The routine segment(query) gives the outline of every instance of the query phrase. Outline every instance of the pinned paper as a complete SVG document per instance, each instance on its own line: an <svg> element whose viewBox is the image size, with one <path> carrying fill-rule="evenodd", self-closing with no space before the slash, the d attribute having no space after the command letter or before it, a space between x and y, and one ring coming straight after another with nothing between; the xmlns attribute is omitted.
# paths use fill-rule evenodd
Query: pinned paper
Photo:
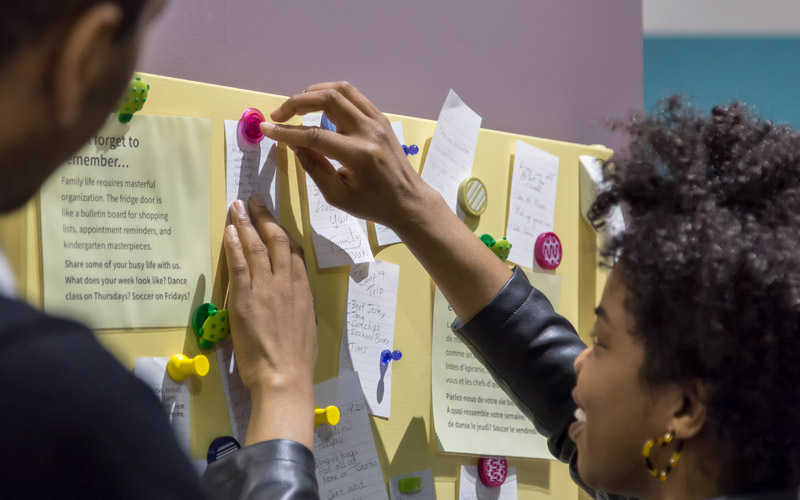
<svg viewBox="0 0 800 500"><path fill-rule="evenodd" d="M320 498L325 499L350 500L387 500L386 489L368 415L367 404L363 395L357 373L350 372L314 386L315 403L318 407L337 406L341 413L341 420L336 426L322 425L316 428L314 439L314 453Z"/></svg>
<svg viewBox="0 0 800 500"><path fill-rule="evenodd" d="M216 345L216 353L224 394L226 400L233 436L239 443L245 443L251 412L251 400L249 392L244 386L239 375L238 369L235 363L234 348L231 336Z"/></svg>
<svg viewBox="0 0 800 500"><path fill-rule="evenodd" d="M436 500L435 491L435 486L431 469L395 477L389 479L390 494L391 500ZM422 490L415 492L411 492L405 493L401 492L398 484L401 479L411 478L416 476L422 480Z"/></svg>
<svg viewBox="0 0 800 500"><path fill-rule="evenodd" d="M537 237L543 233L553 231L557 189L559 158L542 150L518 140L516 147L509 200L509 213L506 233L507 239L513 243L508 260L529 269L540 269L534 258L534 248Z"/></svg>
<svg viewBox="0 0 800 500"><path fill-rule="evenodd" d="M339 209L328 204L310 176L306 173L306 181L310 223L312 231L312 238L318 263L320 268L326 268L368 262L372 262L374 258L369 244L366 221L354 217ZM303 116L303 125L310 126L320 126L321 113L311 113ZM328 159L335 170L341 168L341 164L333 159Z"/></svg>
<svg viewBox="0 0 800 500"><path fill-rule="evenodd" d="M340 348L340 365L339 372L354 371L359 373L363 391L371 414L389 419L391 403L392 361L384 365L381 361L381 352L386 349L393 350L395 317L398 291L399 266L386 262L376 261L372 263L353 265L350 272L346 314L344 323Z"/></svg>
<svg viewBox="0 0 800 500"><path fill-rule="evenodd" d="M459 500L514 500L518 499L516 467L509 467L507 477L505 481L500 487L490 488L484 485L479 479L476 466L463 466L462 464L461 469L459 487Z"/></svg>
<svg viewBox="0 0 800 500"><path fill-rule="evenodd" d="M603 181L602 165L599 159L584 155L579 157L580 168L579 172L580 188L580 200L581 214L587 222L591 223L588 218L588 211L600 192L608 188L607 184ZM625 226L622 211L618 204L611 209L607 216L605 225L596 231L602 247L606 247L610 240L625 231Z"/></svg>
<svg viewBox="0 0 800 500"><path fill-rule="evenodd" d="M172 380L167 373L168 357L140 357L135 359L134 374L155 392L168 415L169 421L178 441L188 455L190 451L190 391L191 377L180 383Z"/></svg>
<svg viewBox="0 0 800 500"><path fill-rule="evenodd" d="M379 223L375 223L374 226L375 226L377 242L379 246L384 246L402 242L393 230ZM402 122L390 122L394 133L400 144L404 144L404 135Z"/></svg>
<svg viewBox="0 0 800 500"><path fill-rule="evenodd" d="M241 200L246 203L250 196L254 194L260 194L264 200L268 208L276 220L280 221L279 204L278 173L278 148L276 142L266 137L259 144L251 144L244 141L239 137L238 130L239 121L233 120L225 120L226 150L226 178L227 208L236 200Z"/></svg>
<svg viewBox="0 0 800 500"><path fill-rule="evenodd" d="M442 195L449 207L463 219L463 213L458 205L458 189L462 179L470 177L482 118L465 104L454 91L450 90L440 113L427 155L421 177Z"/></svg>

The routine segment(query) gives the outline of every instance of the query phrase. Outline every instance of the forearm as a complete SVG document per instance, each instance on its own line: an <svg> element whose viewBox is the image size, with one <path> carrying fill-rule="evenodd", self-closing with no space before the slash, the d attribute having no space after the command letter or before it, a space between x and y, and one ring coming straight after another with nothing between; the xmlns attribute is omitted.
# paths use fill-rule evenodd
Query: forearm
<svg viewBox="0 0 800 500"><path fill-rule="evenodd" d="M246 446L273 439L286 439L298 442L313 450L314 420L314 409L313 392L310 386L305 390L299 390L293 387L255 387L251 391L252 410L247 433Z"/></svg>
<svg viewBox="0 0 800 500"><path fill-rule="evenodd" d="M458 318L465 322L469 320L490 302L511 276L512 272L456 215L447 205L439 193L420 180L415 194L416 202L407 210L405 219L394 224L394 230L427 271L453 308Z"/></svg>

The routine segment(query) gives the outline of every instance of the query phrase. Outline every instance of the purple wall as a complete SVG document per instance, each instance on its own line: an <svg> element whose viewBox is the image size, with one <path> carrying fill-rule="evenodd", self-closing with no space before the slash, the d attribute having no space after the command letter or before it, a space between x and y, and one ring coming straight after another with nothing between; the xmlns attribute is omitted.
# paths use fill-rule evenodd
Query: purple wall
<svg viewBox="0 0 800 500"><path fill-rule="evenodd" d="M311 83L347 79L357 86L384 111L435 119L450 87L483 117L483 127L574 142L619 145L619 139L602 127L603 119L622 116L642 106L642 0L410 0L389 2L385 0L172 0L154 27L139 66L142 71L205 82L286 95L298 92Z"/></svg>

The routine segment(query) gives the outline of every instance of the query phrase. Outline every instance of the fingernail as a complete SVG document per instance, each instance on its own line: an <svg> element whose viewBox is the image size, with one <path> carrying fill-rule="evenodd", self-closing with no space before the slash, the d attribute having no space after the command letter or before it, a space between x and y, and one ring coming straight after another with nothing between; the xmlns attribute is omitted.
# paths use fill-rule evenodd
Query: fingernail
<svg viewBox="0 0 800 500"><path fill-rule="evenodd" d="M243 203L241 200L236 200L233 204L233 208L237 215L242 219L246 219L247 214Z"/></svg>
<svg viewBox="0 0 800 500"><path fill-rule="evenodd" d="M225 230L228 236L233 243L238 242L238 234L235 228L236 227L232 225L228 225Z"/></svg>
<svg viewBox="0 0 800 500"><path fill-rule="evenodd" d="M264 121L265 122L261 122L260 127L261 131L265 134L274 130L276 126L272 123Z"/></svg>
<svg viewBox="0 0 800 500"><path fill-rule="evenodd" d="M250 200L257 206L262 207L266 207L265 201L264 200L260 194L255 194L251 196Z"/></svg>

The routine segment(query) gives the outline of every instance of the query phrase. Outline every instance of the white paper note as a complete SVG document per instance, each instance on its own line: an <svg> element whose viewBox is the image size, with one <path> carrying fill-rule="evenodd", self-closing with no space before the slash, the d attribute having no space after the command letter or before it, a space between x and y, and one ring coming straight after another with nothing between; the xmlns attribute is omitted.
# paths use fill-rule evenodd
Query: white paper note
<svg viewBox="0 0 800 500"><path fill-rule="evenodd" d="M424 180L441 194L453 211L463 218L463 213L458 205L457 198L459 184L465 178L470 177L482 118L465 104L454 91L450 90L441 111L430 145L421 175Z"/></svg>
<svg viewBox="0 0 800 500"><path fill-rule="evenodd" d="M178 441L188 455L190 451L190 389L191 377L179 383L172 380L167 373L168 358L160 357L137 357L135 361L134 374L153 390L163 405L168 415L169 421Z"/></svg>
<svg viewBox="0 0 800 500"><path fill-rule="evenodd" d="M381 467L375 446L366 403L360 385L357 372L348 372L339 377L317 384L314 388L315 403L318 407L337 406L341 413L341 421L335 426L321 425L316 428L314 440L314 452L320 499L357 500L387 500L387 495Z"/></svg>
<svg viewBox="0 0 800 500"><path fill-rule="evenodd" d="M508 259L518 265L532 269L540 269L534 258L534 246L539 234L553 230L559 161L558 157L518 140L516 147L509 200L509 211L506 235L512 246Z"/></svg>
<svg viewBox="0 0 800 500"><path fill-rule="evenodd" d="M402 242L395 232L386 226L378 223L375 223L376 236L378 245L383 246L398 243ZM405 144L402 122L390 122L394 133L401 145Z"/></svg>
<svg viewBox="0 0 800 500"><path fill-rule="evenodd" d="M435 487L431 469L395 477L389 479L390 493L391 500L436 500L435 491ZM411 493L400 493L398 484L399 480L409 477L420 477L422 480L422 488L420 491Z"/></svg>
<svg viewBox="0 0 800 500"><path fill-rule="evenodd" d="M461 468L459 488L459 500L515 500L518 498L517 491L517 479L515 467L509 467L507 477L505 481L500 487L494 488L487 488L478 478L476 466L463 466L462 464Z"/></svg>
<svg viewBox="0 0 800 500"><path fill-rule="evenodd" d="M394 350L394 330L399 272L399 266L386 262L376 261L352 266L350 271L346 315L343 328L339 359L339 374L348 371L355 371L359 373L363 391L371 414L386 418L390 417L391 397L392 365L403 360L391 361L385 365L381 363L380 356L383 349Z"/></svg>
<svg viewBox="0 0 800 500"><path fill-rule="evenodd" d="M241 443L245 442L251 411L251 400L249 392L244 386L239 375L238 369L234 361L234 351L232 338L230 336L216 345L216 353L223 389L228 409L231 426L234 438Z"/></svg>
<svg viewBox="0 0 800 500"><path fill-rule="evenodd" d="M327 268L366 262L370 262L374 260L368 238L366 221L351 216L345 212L328 204L310 176L306 173L306 181L310 223L312 231L312 238L318 263L320 268ZM319 126L321 119L321 113L311 113L303 116L303 124L307 126ZM339 162L329 159L334 168L338 170L342 166Z"/></svg>
<svg viewBox="0 0 800 500"><path fill-rule="evenodd" d="M280 222L279 206L278 171L278 148L276 142L266 137L258 144L250 144L241 140L238 133L238 120L225 120L226 150L226 178L227 208L236 200L241 200L246 203L250 196L254 194L260 194L274 217Z"/></svg>

